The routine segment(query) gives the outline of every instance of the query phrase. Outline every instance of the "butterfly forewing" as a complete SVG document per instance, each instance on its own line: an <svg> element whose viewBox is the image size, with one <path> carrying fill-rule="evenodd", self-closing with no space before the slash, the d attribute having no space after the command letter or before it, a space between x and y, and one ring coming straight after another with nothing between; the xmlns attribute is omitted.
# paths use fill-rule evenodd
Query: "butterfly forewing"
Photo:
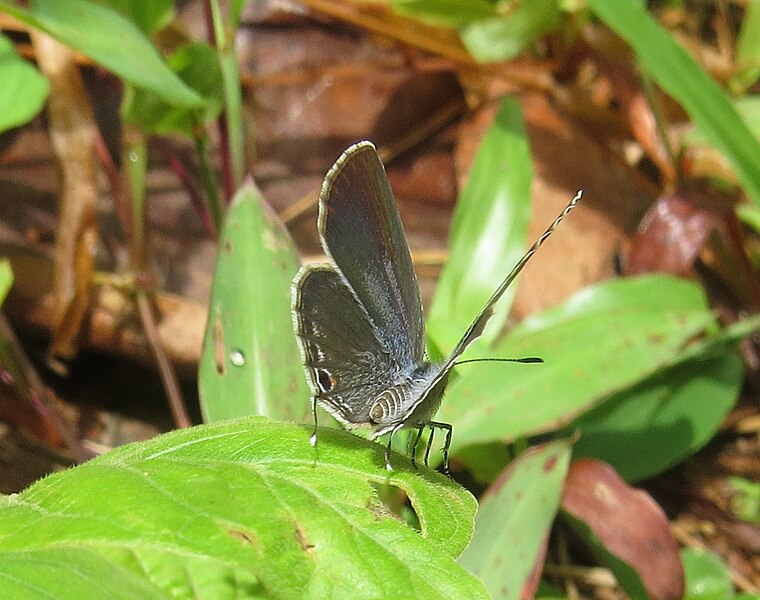
<svg viewBox="0 0 760 600"><path fill-rule="evenodd" d="M376 336L385 351L391 355L399 368L408 372L421 361L424 353L424 325L419 291L408 246L384 168L370 142L362 142L348 149L326 177L320 197L319 231L325 248L350 286L371 321Z"/></svg>
<svg viewBox="0 0 760 600"><path fill-rule="evenodd" d="M358 302L342 276L330 265L304 267L295 280L294 315L305 367L312 390L319 403L345 425L368 424L370 404L366 400L372 398L391 385L391 379L398 376L398 368L380 340L366 312Z"/></svg>

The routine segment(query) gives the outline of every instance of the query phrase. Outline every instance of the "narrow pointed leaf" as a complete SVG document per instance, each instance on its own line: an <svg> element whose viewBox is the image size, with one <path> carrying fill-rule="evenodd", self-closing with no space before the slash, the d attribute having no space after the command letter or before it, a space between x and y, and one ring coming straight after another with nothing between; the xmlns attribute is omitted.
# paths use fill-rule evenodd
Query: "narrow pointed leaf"
<svg viewBox="0 0 760 600"><path fill-rule="evenodd" d="M274 213L268 207L252 182L247 182L239 191L229 209L221 239L199 372L199 384L204 417L207 422L253 414L289 420L302 420L309 412L309 396L291 319L291 282L298 269L298 259L290 237Z"/></svg>
<svg viewBox="0 0 760 600"><path fill-rule="evenodd" d="M143 88L127 87L121 112L125 120L135 123L145 132L161 135L178 133L191 137L196 134L199 126L207 124L218 116L223 102L222 81L218 58L214 50L206 43L194 42L179 47L167 60L168 66L191 88L206 100L206 105L199 108L179 107L167 102L154 92Z"/></svg>
<svg viewBox="0 0 760 600"><path fill-rule="evenodd" d="M588 5L600 19L631 45L639 61L660 87L682 106L696 124L731 163L746 192L756 204L760 204L760 145L729 101L725 92L695 61L647 12L642 4L631 0L589 0Z"/></svg>
<svg viewBox="0 0 760 600"><path fill-rule="evenodd" d="M155 47L132 22L108 7L85 0L31 0L28 10L7 2L0 2L0 11L10 14L31 27L42 30L65 45L87 56L99 64L136 86L148 88L174 105L201 107L205 101L186 86L164 63Z"/></svg>
<svg viewBox="0 0 760 600"><path fill-rule="evenodd" d="M481 501L472 541L458 561L482 579L494 599L510 599L529 598L535 595L537 580L536 573L540 571L550 528L558 508L572 448L566 439L528 450L514 461L490 487Z"/></svg>
<svg viewBox="0 0 760 600"><path fill-rule="evenodd" d="M520 107L515 99L505 98L492 126L482 141L470 173L467 185L458 201L451 227L449 258L439 280L427 323L429 334L439 348L451 350L494 291L525 250L525 237L531 210L530 195L532 164ZM494 339L507 317L515 290L508 290L500 302L483 336L484 341Z"/></svg>

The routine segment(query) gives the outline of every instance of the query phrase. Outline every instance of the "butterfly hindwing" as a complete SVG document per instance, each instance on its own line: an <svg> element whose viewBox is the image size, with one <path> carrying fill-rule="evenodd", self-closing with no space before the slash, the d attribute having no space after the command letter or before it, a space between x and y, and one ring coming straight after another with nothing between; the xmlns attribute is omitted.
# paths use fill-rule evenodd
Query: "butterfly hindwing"
<svg viewBox="0 0 760 600"><path fill-rule="evenodd" d="M398 368L377 334L375 327L342 276L330 264L304 267L294 281L294 312L296 329L310 386L319 404L345 425L360 425L369 423L370 400L392 385L392 380L398 377Z"/></svg>

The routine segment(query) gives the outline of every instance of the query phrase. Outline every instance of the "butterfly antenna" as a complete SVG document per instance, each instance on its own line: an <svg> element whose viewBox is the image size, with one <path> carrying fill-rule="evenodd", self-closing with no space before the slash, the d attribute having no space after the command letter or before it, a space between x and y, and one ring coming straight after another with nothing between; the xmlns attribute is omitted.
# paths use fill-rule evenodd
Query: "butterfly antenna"
<svg viewBox="0 0 760 600"><path fill-rule="evenodd" d="M560 223L578 203L582 196L582 190L579 190L570 202L547 229L534 243L522 257L492 295L479 314L472 323L457 345L451 355L447 366L453 365L456 360L472 342L481 335L487 323L493 314L493 307L530 259L556 229Z"/></svg>
<svg viewBox="0 0 760 600"><path fill-rule="evenodd" d="M480 358L468 359L460 361L456 361L455 365L457 366L469 363L482 362L505 362L528 363L544 363L543 359L539 357L524 357L520 358Z"/></svg>

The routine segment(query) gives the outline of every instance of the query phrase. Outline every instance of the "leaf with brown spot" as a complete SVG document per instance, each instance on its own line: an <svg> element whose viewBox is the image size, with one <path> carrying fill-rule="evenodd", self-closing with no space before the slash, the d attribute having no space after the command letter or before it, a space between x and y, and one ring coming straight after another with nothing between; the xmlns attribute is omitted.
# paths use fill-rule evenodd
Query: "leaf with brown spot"
<svg viewBox="0 0 760 600"><path fill-rule="evenodd" d="M477 517L475 533L472 541L458 561L481 578L494 598L530 598L534 596L544 561L549 531L557 510L562 491L562 485L570 458L570 440L561 440L527 450L506 468L483 496Z"/></svg>
<svg viewBox="0 0 760 600"><path fill-rule="evenodd" d="M240 540L247 544L256 545L257 541L256 536L251 532L245 530L241 528L233 528L228 529L228 532L232 537Z"/></svg>

